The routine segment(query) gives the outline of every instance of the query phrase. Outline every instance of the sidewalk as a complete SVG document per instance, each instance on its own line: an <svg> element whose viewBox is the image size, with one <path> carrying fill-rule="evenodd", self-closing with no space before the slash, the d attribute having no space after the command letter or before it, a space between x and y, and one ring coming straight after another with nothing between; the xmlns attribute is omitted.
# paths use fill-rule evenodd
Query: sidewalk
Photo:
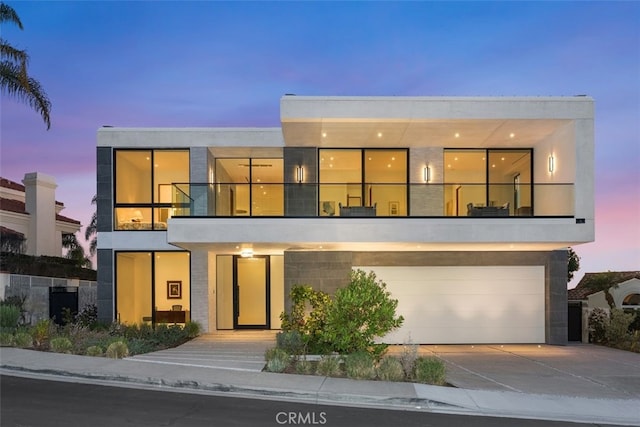
<svg viewBox="0 0 640 427"><path fill-rule="evenodd" d="M122 360L51 353L3 347L0 351L0 373L4 375L17 375L88 382L104 382L114 385L141 387L157 389L205 392L216 394L300 402L465 414L470 414L627 425L640 425L640 399L633 395L628 399L611 399L524 393L520 392L430 386L421 384L374 381L359 381L340 378L269 373L251 369L196 366L192 363L173 363L145 360L135 357ZM202 345L197 342L191 345Z"/></svg>

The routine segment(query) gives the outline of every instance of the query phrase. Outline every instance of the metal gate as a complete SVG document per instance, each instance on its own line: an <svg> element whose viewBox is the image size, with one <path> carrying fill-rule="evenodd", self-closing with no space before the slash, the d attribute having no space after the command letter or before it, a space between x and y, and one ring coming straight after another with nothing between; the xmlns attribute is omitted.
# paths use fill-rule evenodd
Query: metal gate
<svg viewBox="0 0 640 427"><path fill-rule="evenodd" d="M568 302L568 341L582 341L582 302L579 301L575 302Z"/></svg>
<svg viewBox="0 0 640 427"><path fill-rule="evenodd" d="M72 315L75 316L78 311L78 287L51 287L49 290L49 317L53 319L56 324L63 325L65 320L64 315L65 309L69 309Z"/></svg>

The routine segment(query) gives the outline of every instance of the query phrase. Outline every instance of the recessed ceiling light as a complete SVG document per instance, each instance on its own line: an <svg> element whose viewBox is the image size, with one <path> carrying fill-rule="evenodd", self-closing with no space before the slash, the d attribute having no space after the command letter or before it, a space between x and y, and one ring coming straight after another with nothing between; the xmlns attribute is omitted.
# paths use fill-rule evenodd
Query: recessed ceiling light
<svg viewBox="0 0 640 427"><path fill-rule="evenodd" d="M455 138L459 138L460 134L459 133L455 133L454 136Z"/></svg>
<svg viewBox="0 0 640 427"><path fill-rule="evenodd" d="M448 164L447 167L450 168L451 168L451 164Z"/></svg>
<svg viewBox="0 0 640 427"><path fill-rule="evenodd" d="M322 132L322 137L325 138L326 138L327 134L326 132Z"/></svg>
<svg viewBox="0 0 640 427"><path fill-rule="evenodd" d="M333 166L333 164L330 164L329 167L332 168Z"/></svg>
<svg viewBox="0 0 640 427"><path fill-rule="evenodd" d="M368 160L371 161L372 159L372 157L368 157Z"/></svg>
<svg viewBox="0 0 640 427"><path fill-rule="evenodd" d="M391 164L388 164L387 167L390 168L391 166Z"/></svg>
<svg viewBox="0 0 640 427"><path fill-rule="evenodd" d="M397 158L393 157L391 159L392 161L396 161L394 160Z"/></svg>
<svg viewBox="0 0 640 427"><path fill-rule="evenodd" d="M459 158L455 157L454 160L457 161L458 159Z"/></svg>
<svg viewBox="0 0 640 427"><path fill-rule="evenodd" d="M502 157L501 160L504 161L505 159L506 158Z"/></svg>
<svg viewBox="0 0 640 427"><path fill-rule="evenodd" d="M495 168L497 166L494 164L492 164L492 168Z"/></svg>
<svg viewBox="0 0 640 427"><path fill-rule="evenodd" d="M510 138L514 138L515 136L515 134L514 133L510 133L509 137L510 135Z"/></svg>
<svg viewBox="0 0 640 427"><path fill-rule="evenodd" d="M382 137L382 133L380 132L379 131L377 135L379 139L380 138Z"/></svg>
<svg viewBox="0 0 640 427"><path fill-rule="evenodd" d="M333 161L334 159L334 157L330 157L330 160Z"/></svg>

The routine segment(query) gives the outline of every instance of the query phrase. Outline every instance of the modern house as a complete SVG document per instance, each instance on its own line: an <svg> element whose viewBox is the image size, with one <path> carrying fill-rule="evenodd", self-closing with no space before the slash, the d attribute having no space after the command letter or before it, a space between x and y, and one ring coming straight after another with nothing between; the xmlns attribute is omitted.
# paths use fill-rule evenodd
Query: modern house
<svg viewBox="0 0 640 427"><path fill-rule="evenodd" d="M5 178L0 178L0 224L4 241L23 241L25 245L25 254L32 255L62 256L62 234L74 234L82 228L80 221L59 214L65 208L63 203L55 200L55 190L57 186L54 177L41 173L26 173L21 184Z"/></svg>
<svg viewBox="0 0 640 427"><path fill-rule="evenodd" d="M567 247L594 241L594 103L590 97L311 97L287 95L280 100L281 128L102 128L97 131L98 229L98 316L130 323L199 321L206 332L249 328L278 329L289 291L295 284L307 284L330 293L346 284L350 270L374 271L399 303L397 311L405 317L404 326L383 338L388 343L567 343Z"/></svg>

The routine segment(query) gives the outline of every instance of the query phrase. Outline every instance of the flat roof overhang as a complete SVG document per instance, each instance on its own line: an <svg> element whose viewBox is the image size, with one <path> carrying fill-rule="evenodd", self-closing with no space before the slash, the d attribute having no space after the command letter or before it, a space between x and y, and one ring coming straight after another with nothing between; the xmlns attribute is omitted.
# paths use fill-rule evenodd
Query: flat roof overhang
<svg viewBox="0 0 640 427"><path fill-rule="evenodd" d="M415 147L438 146L452 148L470 148L533 146L565 125L573 121L582 119L593 120L594 111L592 98L583 96L571 97L324 97L286 96L281 99L281 116L282 132L287 145L321 147Z"/></svg>
<svg viewBox="0 0 640 427"><path fill-rule="evenodd" d="M548 251L593 241L593 222L588 221L584 224L577 224L573 218L516 218L502 219L485 218L479 219L465 218L282 218L169 218L167 233L167 243L188 250L205 250L221 253L240 253L242 249L252 249L254 254L278 254L288 250L375 251Z"/></svg>

